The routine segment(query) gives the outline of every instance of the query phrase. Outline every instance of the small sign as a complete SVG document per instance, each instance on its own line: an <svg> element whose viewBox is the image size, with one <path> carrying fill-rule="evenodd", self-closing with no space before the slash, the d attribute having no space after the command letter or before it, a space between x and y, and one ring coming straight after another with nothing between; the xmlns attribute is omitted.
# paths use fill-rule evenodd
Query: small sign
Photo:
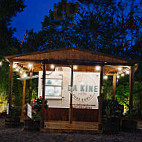
<svg viewBox="0 0 142 142"><path fill-rule="evenodd" d="M9 103L7 103L7 116L9 113Z"/></svg>
<svg viewBox="0 0 142 142"><path fill-rule="evenodd" d="M31 105L27 104L27 116L31 118L32 120L32 109Z"/></svg>

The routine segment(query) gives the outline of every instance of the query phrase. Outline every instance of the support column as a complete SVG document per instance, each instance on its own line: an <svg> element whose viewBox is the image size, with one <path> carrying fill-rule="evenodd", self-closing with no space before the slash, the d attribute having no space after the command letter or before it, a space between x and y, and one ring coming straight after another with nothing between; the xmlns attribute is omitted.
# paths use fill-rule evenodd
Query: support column
<svg viewBox="0 0 142 142"><path fill-rule="evenodd" d="M9 108L9 110L12 104L12 91L13 77L13 61L10 61L10 65L9 78L9 91L8 98Z"/></svg>
<svg viewBox="0 0 142 142"><path fill-rule="evenodd" d="M113 91L112 89L113 98L115 101L116 89L116 74L114 74L113 77Z"/></svg>
<svg viewBox="0 0 142 142"><path fill-rule="evenodd" d="M30 82L29 95L29 105L31 103L32 95L32 80L33 72L31 68L30 73Z"/></svg>
<svg viewBox="0 0 142 142"><path fill-rule="evenodd" d="M42 84L42 103L41 116L41 128L44 128L44 109L45 95L45 85L46 73L46 69L44 61L42 67L43 65L43 75L42 79L43 77Z"/></svg>
<svg viewBox="0 0 142 142"><path fill-rule="evenodd" d="M103 66L101 66L100 79L100 86L99 90L100 88L99 92L100 90L99 95L99 113L98 120L100 124L102 121L102 93L103 79Z"/></svg>
<svg viewBox="0 0 142 142"><path fill-rule="evenodd" d="M21 122L23 122L24 118L24 111L25 99L25 95L26 83L26 79L24 79L23 82L23 92L22 105L21 118Z"/></svg>
<svg viewBox="0 0 142 142"><path fill-rule="evenodd" d="M133 93L134 79L134 66L131 66L130 68L129 81L129 104L130 110L128 111L131 111L133 107Z"/></svg>
<svg viewBox="0 0 142 142"><path fill-rule="evenodd" d="M69 115L69 120L71 124L72 122L72 101L73 87L73 65L71 65L71 87L70 98L70 102Z"/></svg>

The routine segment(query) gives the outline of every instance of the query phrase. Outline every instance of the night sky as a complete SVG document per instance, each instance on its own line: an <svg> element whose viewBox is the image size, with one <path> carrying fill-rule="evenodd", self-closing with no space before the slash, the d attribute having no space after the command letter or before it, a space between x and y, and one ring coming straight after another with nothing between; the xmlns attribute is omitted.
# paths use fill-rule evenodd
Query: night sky
<svg viewBox="0 0 142 142"><path fill-rule="evenodd" d="M11 24L12 24L12 27L15 27L17 31L15 32L14 36L17 37L18 40L22 41L23 38L25 33L26 29L28 30L33 29L37 32L37 31L41 30L41 23L44 19L44 17L46 14L47 16L50 9L54 10L53 9L53 8L54 3L57 3L61 1L62 0L25 0L25 4L28 6L24 9L24 11L19 14L18 12L17 16L12 19L13 20Z"/></svg>

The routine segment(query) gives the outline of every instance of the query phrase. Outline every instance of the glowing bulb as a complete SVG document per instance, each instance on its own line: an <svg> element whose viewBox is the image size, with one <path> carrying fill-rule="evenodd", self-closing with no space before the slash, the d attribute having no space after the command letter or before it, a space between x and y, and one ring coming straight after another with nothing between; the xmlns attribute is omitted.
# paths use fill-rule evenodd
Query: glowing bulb
<svg viewBox="0 0 142 142"><path fill-rule="evenodd" d="M74 68L76 71L77 67L78 66L73 66L73 70Z"/></svg>
<svg viewBox="0 0 142 142"><path fill-rule="evenodd" d="M28 66L31 70L33 66L33 64L29 63Z"/></svg>
<svg viewBox="0 0 142 142"><path fill-rule="evenodd" d="M0 66L2 66L2 61L0 61Z"/></svg>
<svg viewBox="0 0 142 142"><path fill-rule="evenodd" d="M13 68L16 68L18 66L15 64L14 63Z"/></svg>
<svg viewBox="0 0 142 142"><path fill-rule="evenodd" d="M118 76L117 74L117 78L120 78L119 74Z"/></svg>
<svg viewBox="0 0 142 142"><path fill-rule="evenodd" d="M123 77L124 77L124 73L120 75L122 76Z"/></svg>
<svg viewBox="0 0 142 142"><path fill-rule="evenodd" d="M96 66L96 71L99 71L100 70L100 66Z"/></svg>
<svg viewBox="0 0 142 142"><path fill-rule="evenodd" d="M108 76L104 75L106 76L102 77L106 80L108 79Z"/></svg>
<svg viewBox="0 0 142 142"><path fill-rule="evenodd" d="M27 77L27 74L25 73L24 72L23 77Z"/></svg>
<svg viewBox="0 0 142 142"><path fill-rule="evenodd" d="M20 70L20 74L24 73L22 72L24 71Z"/></svg>
<svg viewBox="0 0 142 142"><path fill-rule="evenodd" d="M49 67L52 69L56 68L55 67L53 64Z"/></svg>
<svg viewBox="0 0 142 142"><path fill-rule="evenodd" d="M121 71L123 69L120 67L119 66L118 71Z"/></svg>
<svg viewBox="0 0 142 142"><path fill-rule="evenodd" d="M129 70L128 71L127 69L126 74L129 74Z"/></svg>
<svg viewBox="0 0 142 142"><path fill-rule="evenodd" d="M17 67L16 69L17 73L19 70Z"/></svg>

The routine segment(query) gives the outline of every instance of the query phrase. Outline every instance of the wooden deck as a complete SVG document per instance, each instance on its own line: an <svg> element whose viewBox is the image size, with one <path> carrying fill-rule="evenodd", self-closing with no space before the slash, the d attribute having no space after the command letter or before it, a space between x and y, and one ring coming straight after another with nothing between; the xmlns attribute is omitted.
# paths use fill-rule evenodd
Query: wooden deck
<svg viewBox="0 0 142 142"><path fill-rule="evenodd" d="M100 133L103 131L99 130L99 123L97 122L85 122L73 121L70 125L70 122L68 121L47 121L49 122L44 122L44 128L40 130L42 131L47 132L78 132L93 133Z"/></svg>

